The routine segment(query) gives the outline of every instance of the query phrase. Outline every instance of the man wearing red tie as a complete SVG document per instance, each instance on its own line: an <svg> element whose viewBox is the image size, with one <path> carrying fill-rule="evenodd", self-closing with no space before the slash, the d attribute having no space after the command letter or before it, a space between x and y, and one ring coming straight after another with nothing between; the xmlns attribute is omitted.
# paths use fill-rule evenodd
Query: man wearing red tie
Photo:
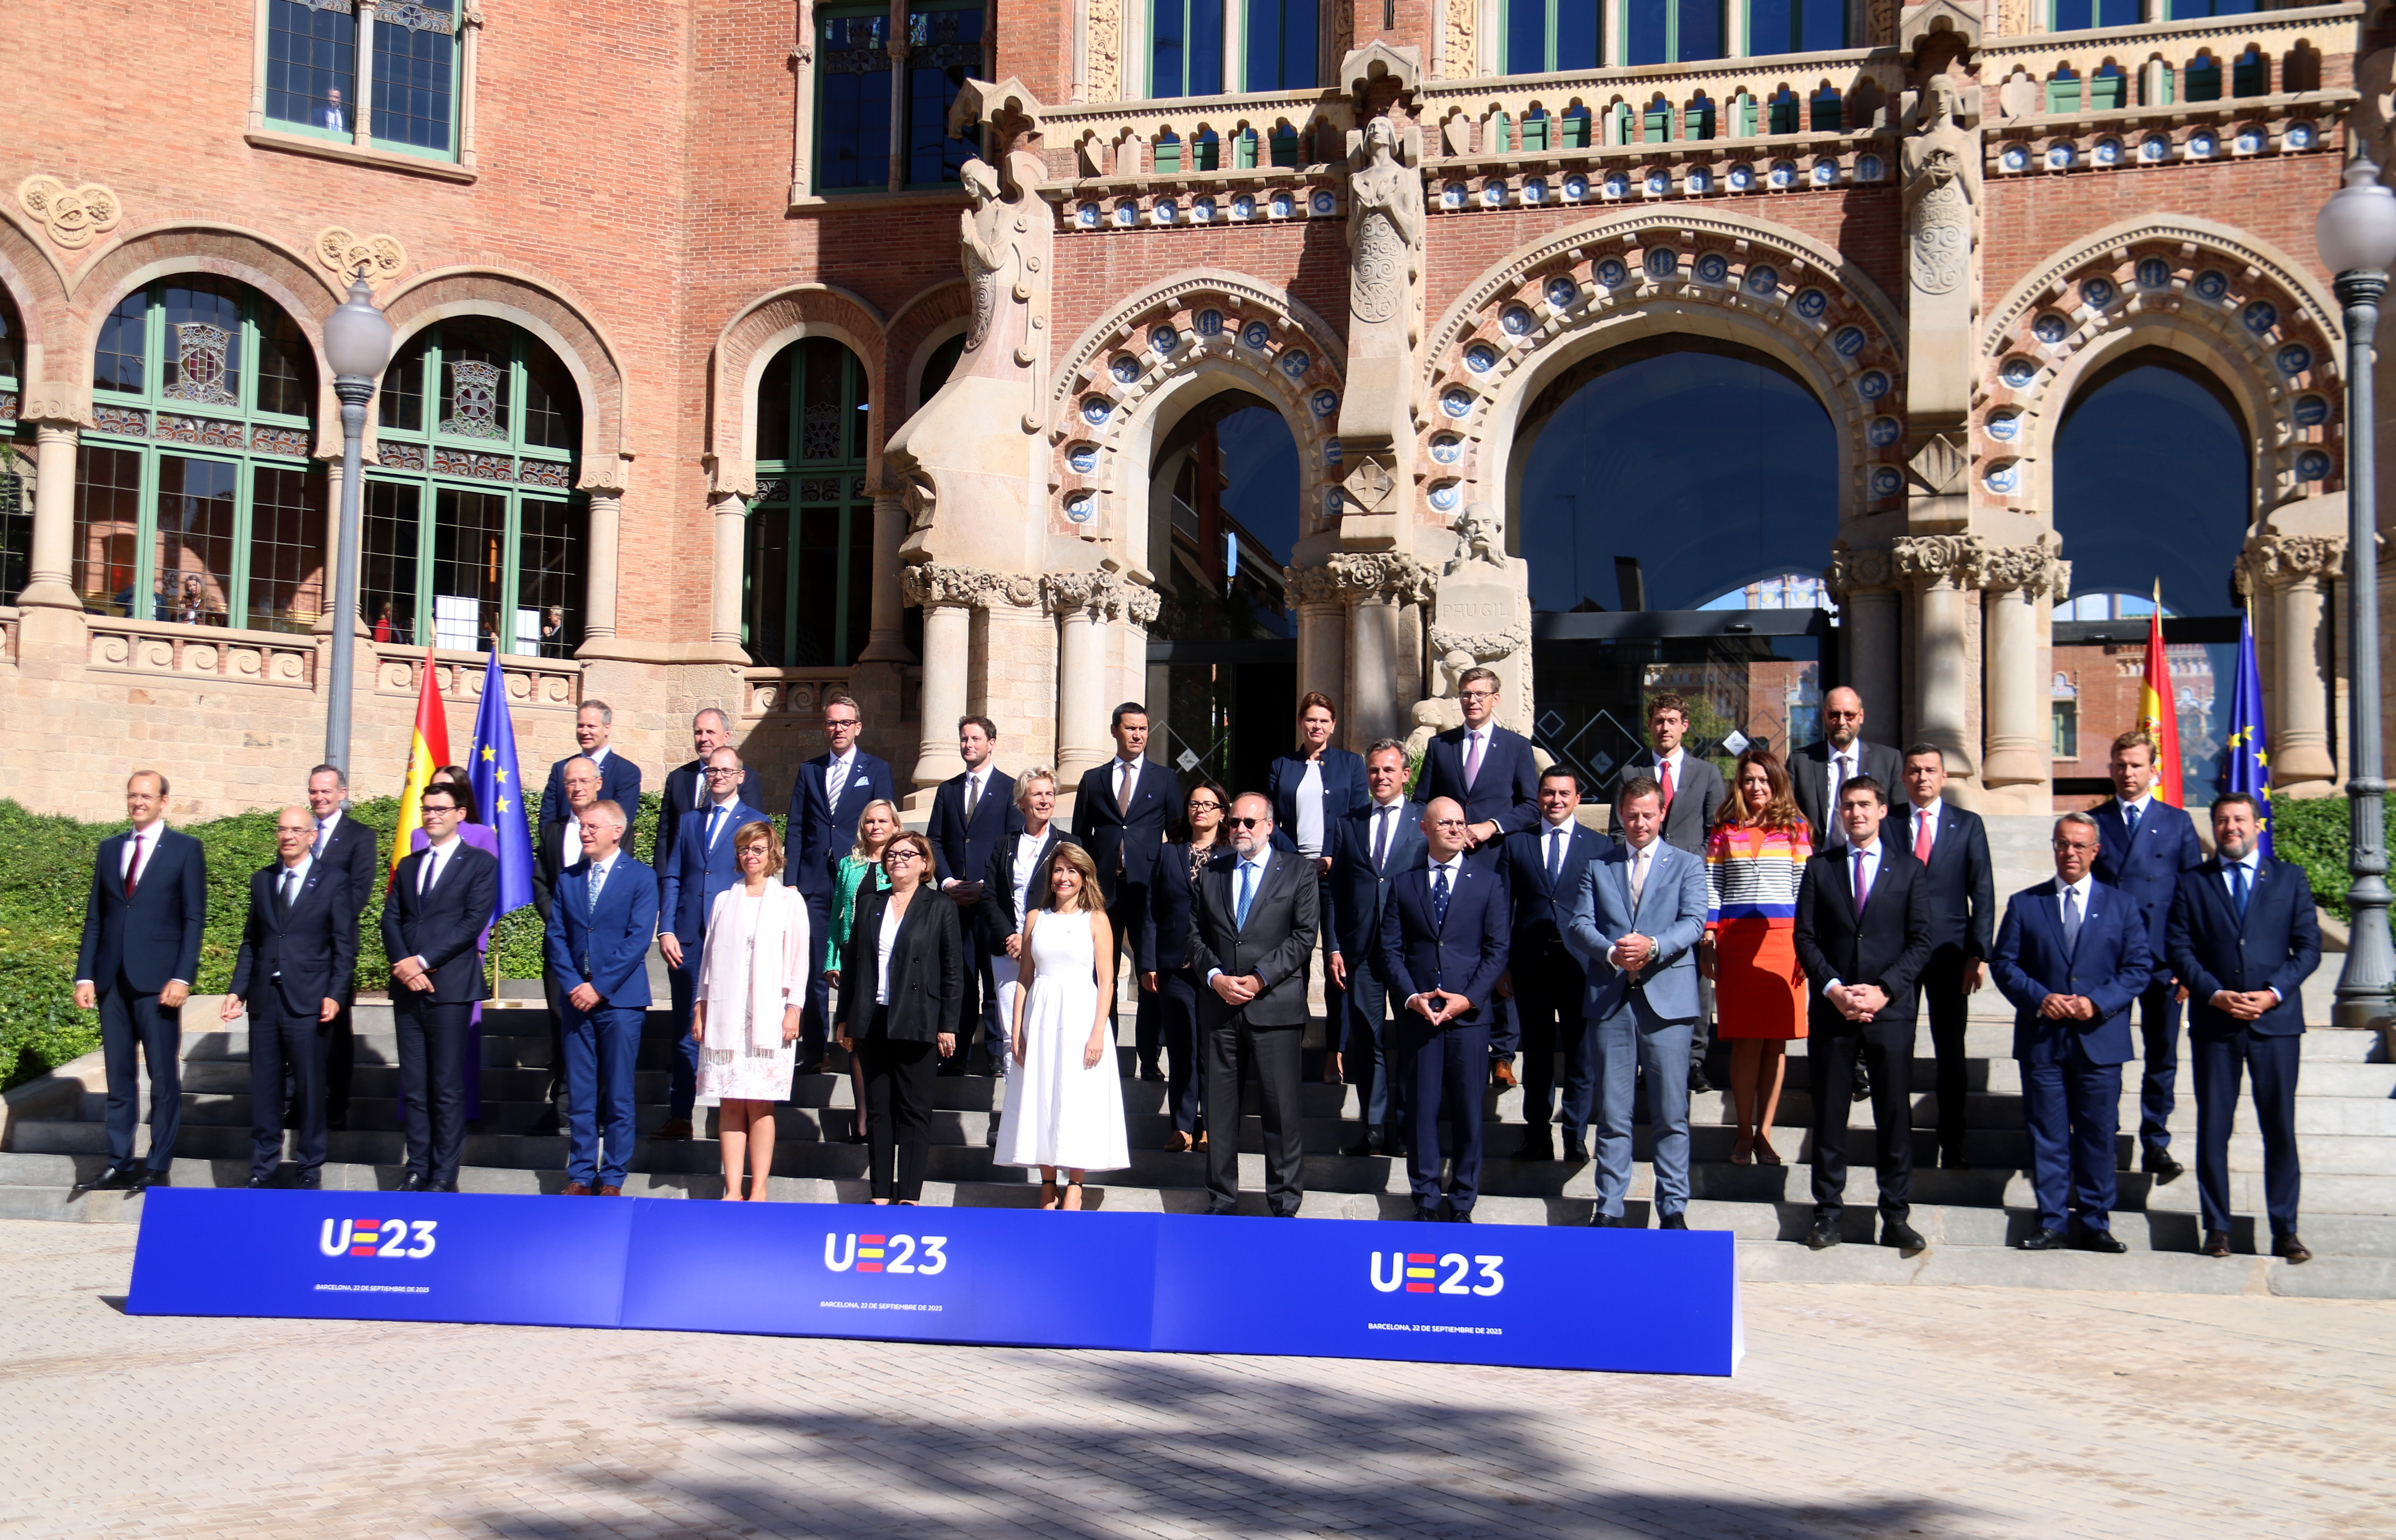
<svg viewBox="0 0 2396 1540"><path fill-rule="evenodd" d="M1685 697L1673 693L1660 693L1648 701L1647 725L1651 747L1631 758L1620 770L1617 789L1644 777L1654 779L1659 787L1663 814L1661 841L1704 860L1709 836L1727 796L1721 772L1710 762L1687 751L1684 743L1690 725ZM1700 976L1701 1009L1692 1032L1688 1091L1702 1094L1714 1089L1703 1071L1710 1042L1708 1024L1712 1018L1712 983Z"/></svg>
<svg viewBox="0 0 2396 1540"><path fill-rule="evenodd" d="M1993 873L1985 828L1978 815L1945 803L1942 794L1946 775L1942 750L1935 744L1916 743L1904 753L1904 774L1908 803L1888 833L1905 844L1923 870L1929 888L1932 951L1921 981L1937 1061L1937 1140L1940 1164L1950 1169L1964 1167L1967 1093L1965 1040L1969 998L1982 984L1994 926Z"/></svg>

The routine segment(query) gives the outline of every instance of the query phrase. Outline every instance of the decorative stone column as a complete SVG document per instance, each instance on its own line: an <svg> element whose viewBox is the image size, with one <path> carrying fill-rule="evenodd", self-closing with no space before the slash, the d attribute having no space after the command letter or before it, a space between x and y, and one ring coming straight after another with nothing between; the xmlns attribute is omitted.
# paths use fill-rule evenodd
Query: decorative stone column
<svg viewBox="0 0 2396 1540"><path fill-rule="evenodd" d="M90 424L89 410L81 392L36 383L27 392L21 418L36 426L34 518L28 582L16 600L20 607L82 611L82 601L73 587L74 500L80 431Z"/></svg>
<svg viewBox="0 0 2396 1540"><path fill-rule="evenodd" d="M1285 588L1297 617L1298 696L1318 691L1340 702L1345 746L1359 750L1369 740L1361 736L1347 675L1349 658L1342 590L1327 566L1285 567Z"/></svg>
<svg viewBox="0 0 2396 1540"><path fill-rule="evenodd" d="M925 611L920 747L911 779L915 790L907 800L910 807L927 807L934 789L953 771L955 761L955 723L970 710L972 613L998 582L994 575L979 569L928 563L905 567L898 576L907 598Z"/></svg>
<svg viewBox="0 0 2396 1540"><path fill-rule="evenodd" d="M620 537L620 505L623 489L620 476L593 471L586 473L581 488L588 499L583 643L610 641L617 636ZM732 586L736 596L733 642L739 642L737 599L740 580L737 567ZM716 580L721 583L721 550Z"/></svg>
<svg viewBox="0 0 2396 1540"><path fill-rule="evenodd" d="M875 493L870 631L867 645L859 657L860 662L912 663L914 659L904 642L899 550L906 533L908 519L900 494L894 490Z"/></svg>
<svg viewBox="0 0 2396 1540"><path fill-rule="evenodd" d="M2052 603L2069 596L2070 564L2057 560L2047 544L1986 548L1981 553L1974 578L1984 593L1984 755L1981 782L1986 789L2049 784L2051 777L2048 698L2042 685L2051 631Z"/></svg>
<svg viewBox="0 0 2396 1540"><path fill-rule="evenodd" d="M1915 631L1916 684L1908 737L1937 744L1946 753L1950 774L1969 778L1977 770L1968 737L1968 594L1974 573L1986 544L1974 536L1902 537L1891 544L1893 570L1915 589L1918 622Z"/></svg>
<svg viewBox="0 0 2396 1540"><path fill-rule="evenodd" d="M2345 574L2347 543L2343 538L2268 533L2251 540L2239 559L2238 575L2248 595L2263 599L2273 668L2267 680L2271 784L2274 794L2325 795L2335 790L2337 771L2328 745L2328 712L2333 683L2323 622L2329 585Z"/></svg>
<svg viewBox="0 0 2396 1540"><path fill-rule="evenodd" d="M1831 565L1821 574L1827 588L1841 606L1845 684L1862 697L1869 722L1876 711L1883 722L1895 722L1901 716L1903 682L1901 657L1899 604L1889 556L1884 551L1853 549L1843 540L1834 542Z"/></svg>
<svg viewBox="0 0 2396 1540"><path fill-rule="evenodd" d="M1107 623L1123 613L1124 598L1120 579L1111 571L1085 570L1045 574L1040 580L1043 603L1058 623L1058 777L1061 788L1074 786L1082 774L1112 756L1107 735Z"/></svg>
<svg viewBox="0 0 2396 1540"><path fill-rule="evenodd" d="M711 456L705 460L710 476L709 506L712 521L713 564L711 587L710 638L712 643L738 649L740 645L741 610L748 500L755 495L754 465L752 461Z"/></svg>
<svg viewBox="0 0 2396 1540"><path fill-rule="evenodd" d="M1351 745L1360 748L1382 737L1403 737L1402 712L1418 686L1405 672L1406 638L1403 606L1429 603L1438 574L1419 559L1395 552L1339 552L1330 558L1309 585L1341 597L1348 606L1348 680L1344 694Z"/></svg>

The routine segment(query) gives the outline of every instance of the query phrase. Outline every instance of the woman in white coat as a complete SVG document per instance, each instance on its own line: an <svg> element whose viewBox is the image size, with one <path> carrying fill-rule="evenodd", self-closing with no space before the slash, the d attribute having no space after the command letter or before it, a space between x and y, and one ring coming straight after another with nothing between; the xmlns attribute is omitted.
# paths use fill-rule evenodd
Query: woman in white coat
<svg viewBox="0 0 2396 1540"><path fill-rule="evenodd" d="M725 1200L741 1201L744 1157L751 1177L747 1201L767 1201L775 1136L774 1105L789 1093L805 1001L809 941L807 912L802 894L779 883L784 853L770 820L744 824L734 835L735 860L744 881L719 895L709 918L697 988L692 1036L701 1048L698 1075L698 1104L720 1106L719 1131Z"/></svg>

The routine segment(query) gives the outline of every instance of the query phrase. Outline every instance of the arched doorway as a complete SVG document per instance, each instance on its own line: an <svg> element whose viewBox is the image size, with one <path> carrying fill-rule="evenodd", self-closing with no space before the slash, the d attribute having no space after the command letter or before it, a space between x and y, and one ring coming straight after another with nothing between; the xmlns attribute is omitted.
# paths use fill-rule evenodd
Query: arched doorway
<svg viewBox="0 0 2396 1540"><path fill-rule="evenodd" d="M1691 700L1694 750L1724 760L1753 741L1782 753L1817 737L1832 617L1817 574L1836 533L1840 503L1837 431L1817 396L1784 365L1756 351L1698 337L1651 339L1584 360L1549 384L1524 412L1512 459L1516 479L1510 526L1517 553L1527 560L1534 617L1535 740L1580 773L1586 794L1597 795L1644 743L1644 701L1667 690Z"/></svg>
<svg viewBox="0 0 2396 1540"><path fill-rule="evenodd" d="M757 416L757 494L751 506L744 567L743 636L752 660L775 667L841 667L856 661L865 649L870 631L874 508L868 475L871 393L869 374L854 352L830 338L809 337L793 341L769 364L760 384Z"/></svg>

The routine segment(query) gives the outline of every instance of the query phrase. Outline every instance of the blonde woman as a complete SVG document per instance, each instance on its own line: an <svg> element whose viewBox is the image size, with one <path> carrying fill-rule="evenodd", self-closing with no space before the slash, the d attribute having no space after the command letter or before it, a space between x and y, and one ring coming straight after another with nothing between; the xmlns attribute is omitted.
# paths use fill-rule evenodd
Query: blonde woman
<svg viewBox="0 0 2396 1540"><path fill-rule="evenodd" d="M1113 977L1115 944L1093 860L1080 845L1059 844L1053 853L1048 872L1049 906L1026 915L1019 951L1022 986L1016 996L1012 1040L1015 1069L1009 1075L998 1163L1041 1169L1043 1209L1082 1209L1082 1178L1086 1171L1120 1169L1130 1165L1120 1079L1102 981Z"/></svg>
<svg viewBox="0 0 2396 1540"><path fill-rule="evenodd" d="M890 886L882 860L889 842L901 830L898 810L891 801L877 799L861 809L852 850L836 866L832 921L826 951L826 979L834 989L840 987L844 958L851 949L850 940L859 890L870 881L877 892ZM853 1059L850 1066L855 1109L849 1143L861 1145L868 1141L864 1075L861 1064Z"/></svg>
<svg viewBox="0 0 2396 1540"><path fill-rule="evenodd" d="M778 881L784 863L781 843L768 819L742 825L733 835L735 861L742 882L718 895L709 919L696 989L692 1040L699 1045L697 1104L720 1106L719 1135L726 1201L741 1201L744 1154L750 1177L747 1201L767 1201L776 1132L774 1107L791 1086L805 997L810 926L803 896Z"/></svg>

